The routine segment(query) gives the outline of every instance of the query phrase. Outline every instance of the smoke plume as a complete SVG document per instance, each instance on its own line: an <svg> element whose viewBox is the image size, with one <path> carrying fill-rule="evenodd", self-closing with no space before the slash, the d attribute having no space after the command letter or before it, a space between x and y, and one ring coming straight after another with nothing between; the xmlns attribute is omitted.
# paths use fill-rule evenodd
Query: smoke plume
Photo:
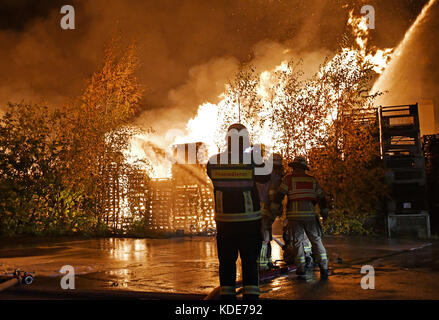
<svg viewBox="0 0 439 320"><path fill-rule="evenodd" d="M50 104L61 104L77 97L102 60L104 47L116 33L125 41L137 41L141 66L137 76L145 90L145 96L137 123L151 126L158 131L172 121L183 126L190 117L194 115L199 104L207 101L215 103L226 82L232 78L240 63L251 62L258 68L268 68L277 64L284 59L294 57L303 58L305 72L311 74L324 57L337 48L346 30L347 15L350 8L359 9L364 1L358 0L209 0L160 0L144 1L98 0L88 1L70 0L76 11L76 30L64 30L60 29L60 9L64 2L43 0L38 2L22 0L18 1L6 1L0 5L1 10L0 41L2 45L0 53L0 66L2 73L0 80L0 109L9 101L46 102ZM373 35L375 43L388 47L396 45L425 1L394 0L384 3L380 1L370 1L377 11L377 28Z"/></svg>

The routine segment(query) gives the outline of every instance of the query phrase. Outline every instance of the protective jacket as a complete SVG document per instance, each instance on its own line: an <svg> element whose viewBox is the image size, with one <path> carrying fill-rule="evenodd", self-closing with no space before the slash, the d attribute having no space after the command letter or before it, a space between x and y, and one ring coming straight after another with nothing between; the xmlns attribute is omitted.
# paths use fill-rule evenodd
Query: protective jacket
<svg viewBox="0 0 439 320"><path fill-rule="evenodd" d="M315 204L325 199L325 196L323 191L315 178L305 173L294 173L285 176L279 190L282 198L287 194L288 200L286 215L288 219L307 219L311 218L314 219L316 215Z"/></svg>
<svg viewBox="0 0 439 320"><path fill-rule="evenodd" d="M207 167L207 174L211 179L214 187L215 207L215 220L218 222L237 222L252 221L261 219L261 207L256 182L264 183L269 180L269 175L255 175L255 169L258 165L255 164L252 156L251 163L247 164L243 163L233 164L223 164L218 160L222 158L221 153L210 158Z"/></svg>

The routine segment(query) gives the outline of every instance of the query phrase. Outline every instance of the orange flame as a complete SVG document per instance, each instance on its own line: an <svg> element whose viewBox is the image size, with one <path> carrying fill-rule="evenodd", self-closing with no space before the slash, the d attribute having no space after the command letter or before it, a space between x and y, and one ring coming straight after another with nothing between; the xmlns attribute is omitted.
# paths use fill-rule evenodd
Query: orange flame
<svg viewBox="0 0 439 320"><path fill-rule="evenodd" d="M208 147L209 157L217 152L222 145L225 133L220 131L224 122L224 114L237 116L237 106L227 102L226 93L223 93L218 104L206 103L199 106L196 115L187 122L185 133L176 136L170 144L197 142L204 142ZM347 69L352 68L353 72L358 64L358 55L373 66L373 70L377 73L382 73L388 65L393 49L380 49L368 46L369 32L365 17L355 17L351 10L347 24L352 28L352 32L355 37L355 47L345 48L322 68L321 73L339 58L343 57ZM270 89L276 80L273 76L276 71L292 72L291 68L286 61L282 61L273 69L260 72L257 93L261 99L263 108L254 116L266 120L258 127L248 127L249 131L253 136L254 142L264 144L270 151L277 152L283 146L274 146L273 141L282 133L272 129L271 116L276 106L270 99ZM153 163L150 172L153 177L169 177L171 163L164 159L158 160L156 155L145 152L145 146L138 142L132 143L132 148L138 150L131 153L141 156L149 157ZM143 154L139 149L143 148ZM335 95L335 91L330 94Z"/></svg>

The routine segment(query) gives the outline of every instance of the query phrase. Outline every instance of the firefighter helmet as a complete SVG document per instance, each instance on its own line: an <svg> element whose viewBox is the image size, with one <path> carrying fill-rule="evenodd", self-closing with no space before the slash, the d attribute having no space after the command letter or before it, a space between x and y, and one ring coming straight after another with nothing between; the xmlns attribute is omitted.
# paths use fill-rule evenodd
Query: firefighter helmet
<svg viewBox="0 0 439 320"><path fill-rule="evenodd" d="M242 124L240 123L236 123L231 125L230 125L227 131L228 132L229 132L233 129L238 130L236 131L247 130L247 128Z"/></svg>
<svg viewBox="0 0 439 320"><path fill-rule="evenodd" d="M290 167L294 169L295 168L302 168L306 170L310 170L309 168L306 160L305 157L301 156L298 156L294 158L293 162L292 162L288 164L289 166Z"/></svg>

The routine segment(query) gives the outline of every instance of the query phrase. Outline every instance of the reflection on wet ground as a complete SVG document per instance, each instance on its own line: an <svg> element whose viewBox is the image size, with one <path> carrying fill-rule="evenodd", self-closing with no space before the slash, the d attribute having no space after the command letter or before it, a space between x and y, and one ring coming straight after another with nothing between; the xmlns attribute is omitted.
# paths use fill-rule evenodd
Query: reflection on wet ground
<svg viewBox="0 0 439 320"><path fill-rule="evenodd" d="M137 239L110 238L106 239L80 240L47 244L37 243L24 247L20 245L14 246L8 245L6 249L0 246L0 273L9 272L17 268L36 271L39 277L60 277L59 271L63 265L72 265L75 269L75 273L95 288L103 288L111 286L123 287L132 290L175 292L207 292L217 286L217 272L216 245L212 238L156 239Z"/></svg>
<svg viewBox="0 0 439 320"><path fill-rule="evenodd" d="M37 280L32 286L37 289L59 290L60 270L63 265L74 266L77 277L76 290L122 290L170 293L207 294L218 285L218 265L215 239L207 237L190 238L186 237L171 239L127 239L123 238L85 239L70 238L46 240L39 239L8 241L0 241L0 273L10 272L16 268L36 272ZM300 280L293 274L284 275L261 285L262 298L275 299L373 299L423 298L439 299L439 288L435 285L439 279L439 242L399 240L326 237L325 241L333 274L328 282L319 282L318 270L309 274L306 281ZM371 265L375 268L375 290L363 290L360 285L361 277L361 266L366 264ZM273 259L281 259L282 250L276 243L272 241Z"/></svg>
<svg viewBox="0 0 439 320"><path fill-rule="evenodd" d="M328 237L326 241L326 245L330 259L330 266L333 271L329 281L320 281L318 267L312 272L308 272L306 281L300 280L294 275L282 276L267 284L262 287L262 297L269 299L439 299L439 288L436 283L439 279L439 242L400 240L333 238ZM375 273L375 290L364 290L361 286L361 279L366 275L361 273L361 268L365 265L373 266Z"/></svg>

